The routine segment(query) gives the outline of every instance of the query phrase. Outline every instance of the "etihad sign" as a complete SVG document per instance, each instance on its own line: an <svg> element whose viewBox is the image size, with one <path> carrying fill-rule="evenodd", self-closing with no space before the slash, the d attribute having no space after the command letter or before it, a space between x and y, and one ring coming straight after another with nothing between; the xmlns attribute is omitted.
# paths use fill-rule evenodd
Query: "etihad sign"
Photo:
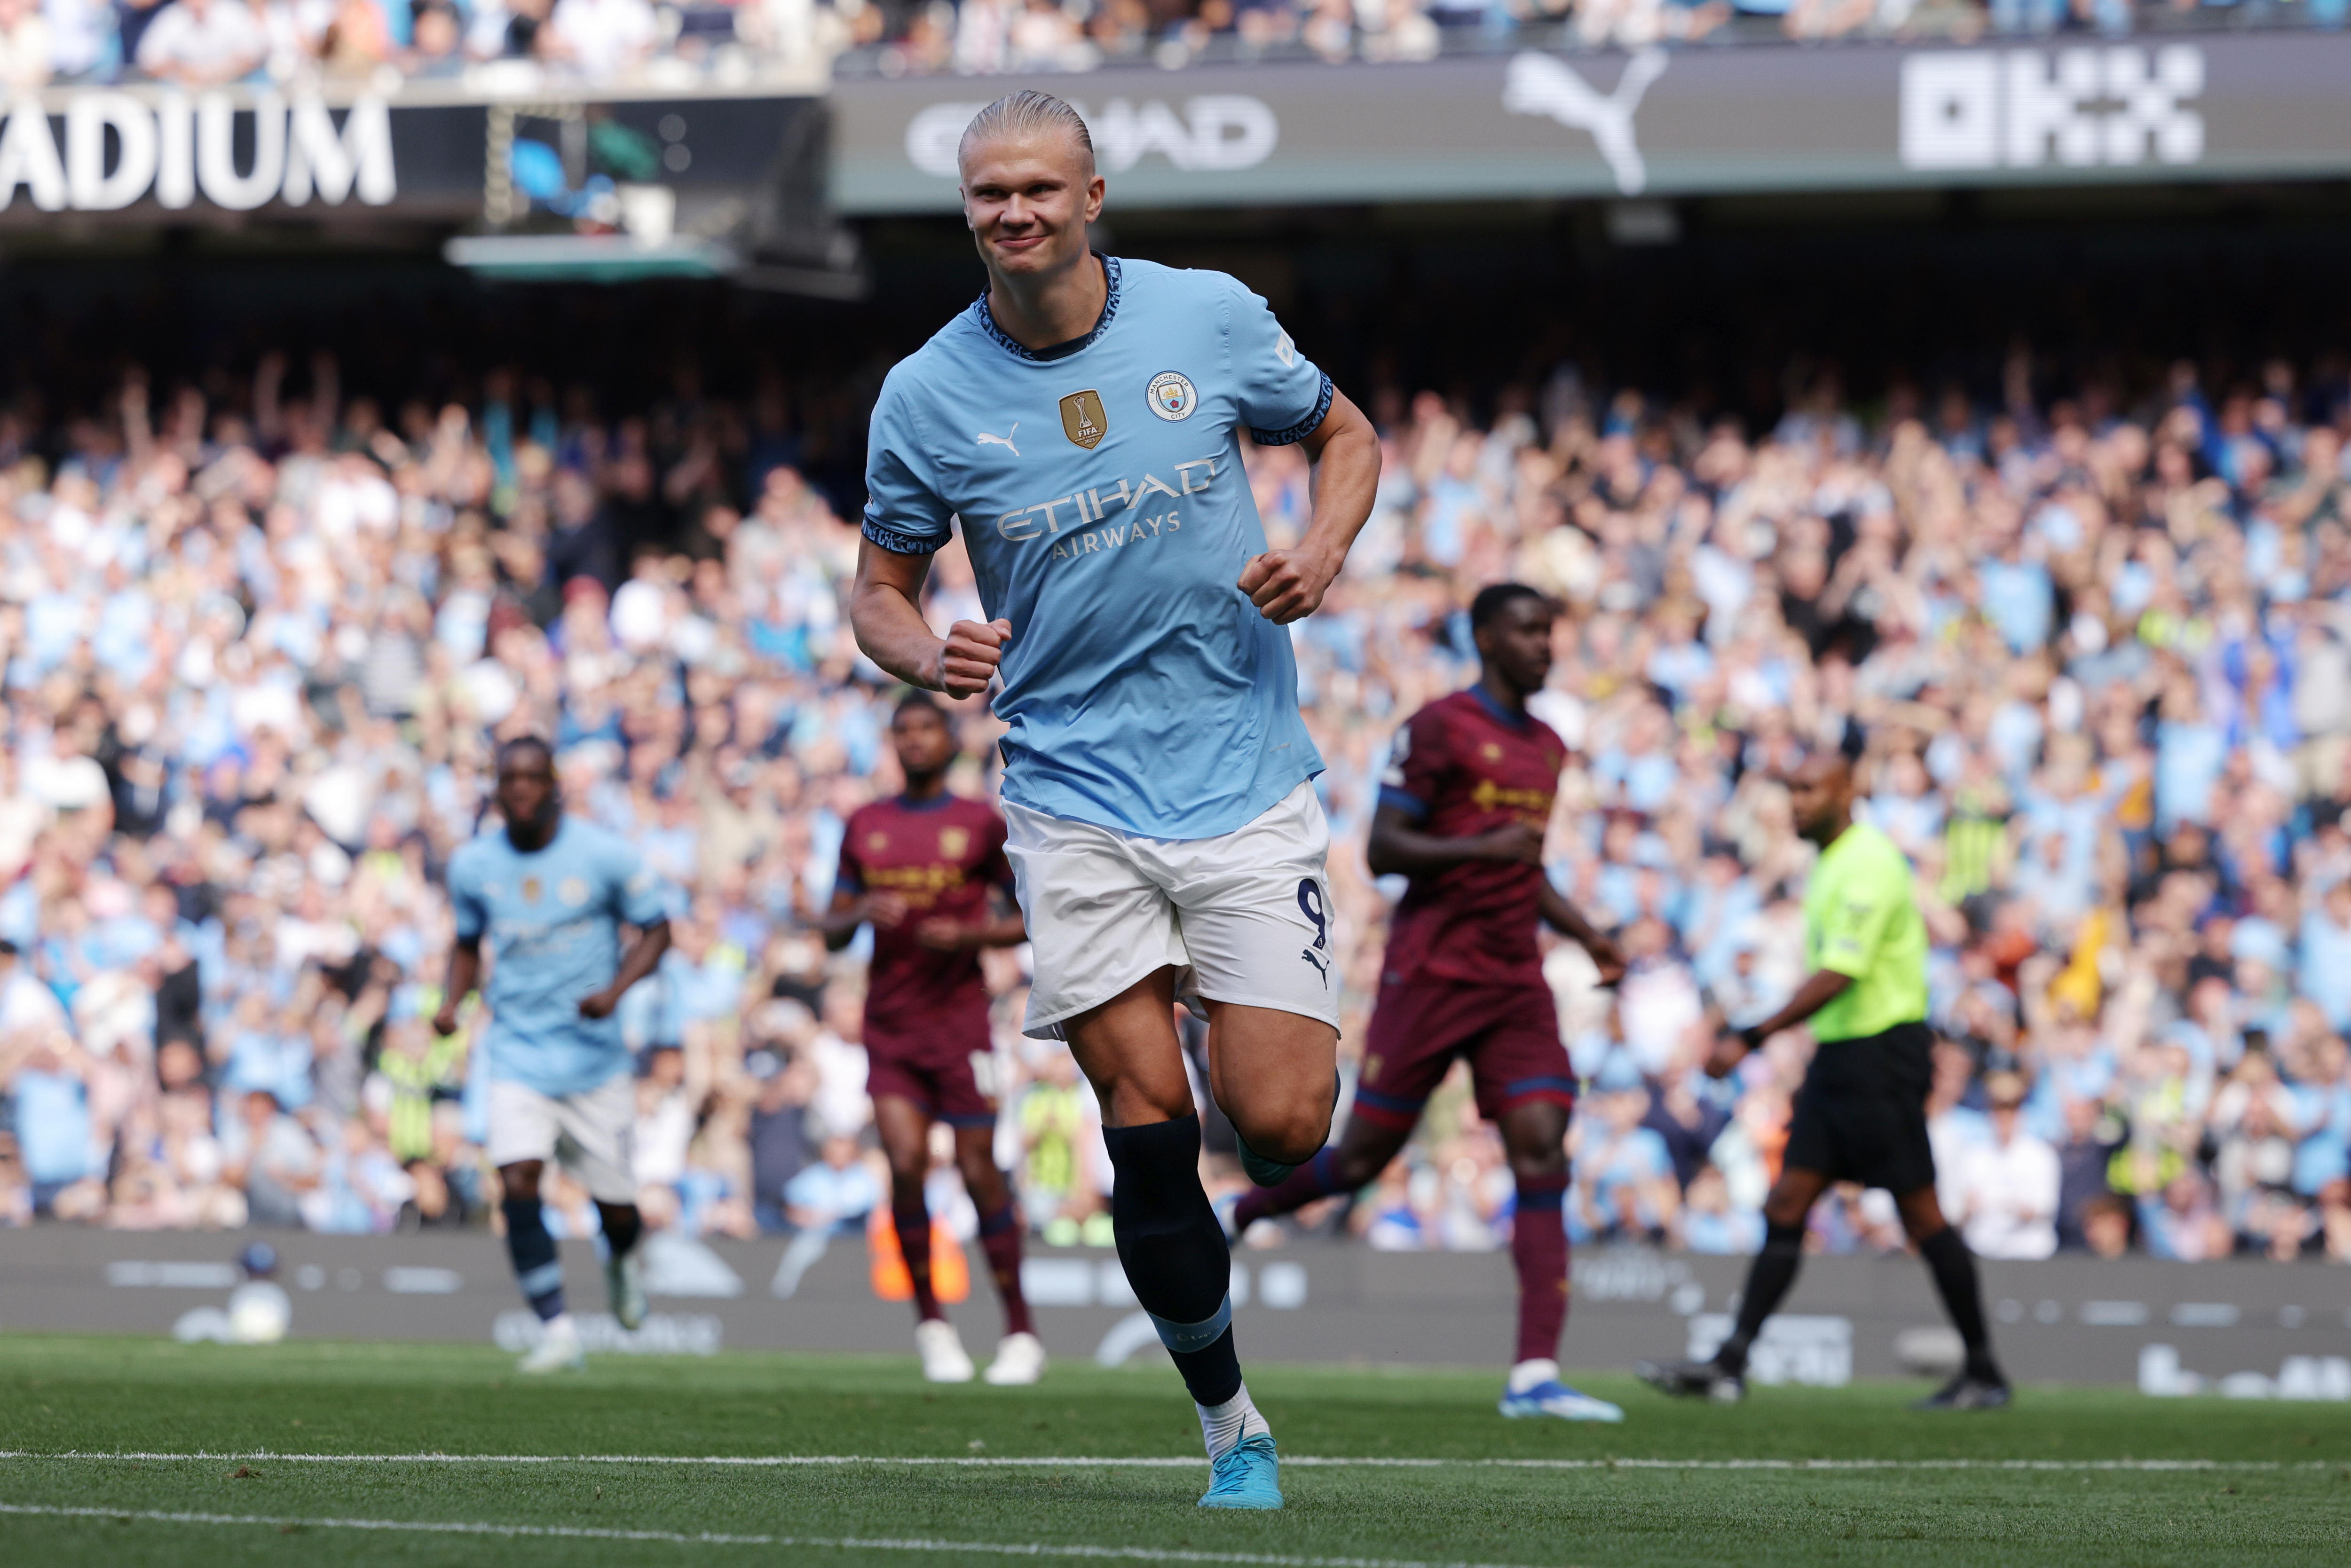
<svg viewBox="0 0 2351 1568"><path fill-rule="evenodd" d="M1232 94L1205 94L1183 99L1180 110L1165 100L1113 99L1097 111L1071 103L1087 123L1101 169L1112 173L1126 172L1147 155L1164 156L1176 169L1188 172L1226 172L1253 168L1269 159L1278 144L1280 129L1274 111L1258 97ZM957 176L957 152L963 132L985 104L953 102L929 105L913 116L904 134L904 152L914 167L927 174L948 179Z"/></svg>
<svg viewBox="0 0 2351 1568"><path fill-rule="evenodd" d="M272 90L254 94L246 104L225 92L143 96L111 90L76 91L66 101L61 139L38 98L22 99L11 107L0 130L0 211L23 196L43 212L120 210L150 196L164 209L186 209L201 199L223 209L246 212L279 199L289 205L338 205L354 197L367 205L387 205L398 193L389 110L381 98L364 97L353 101L339 128L325 103L313 96L288 101ZM249 131L245 150L238 149L240 120Z"/></svg>
<svg viewBox="0 0 2351 1568"><path fill-rule="evenodd" d="M2205 141L2203 117L2191 104L2205 90L2205 53L2195 45L2170 45L2152 50L2127 46L2068 48L1921 52L1902 60L1899 154L1906 169L1929 172L2071 166L2184 165L2200 161Z"/></svg>

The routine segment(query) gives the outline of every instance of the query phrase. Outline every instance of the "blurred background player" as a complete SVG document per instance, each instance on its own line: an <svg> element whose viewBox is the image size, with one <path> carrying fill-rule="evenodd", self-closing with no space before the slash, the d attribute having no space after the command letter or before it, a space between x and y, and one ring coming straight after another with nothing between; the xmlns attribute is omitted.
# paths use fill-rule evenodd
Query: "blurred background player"
<svg viewBox="0 0 2351 1568"><path fill-rule="evenodd" d="M1112 1219L1122 1266L1195 1399L1213 1473L1202 1507L1279 1509L1278 1453L1243 1382L1230 1325L1229 1255L1199 1176L1200 1126L1173 1018L1179 996L1208 1019L1209 1084L1261 1183L1279 1179L1325 1143L1333 1103L1338 1019L1324 814L1311 782L1322 763L1301 717L1289 624L1316 610L1370 512L1381 456L1371 423L1281 329L1265 301L1226 275L1096 256L1086 238L1105 191L1084 120L1061 99L1027 90L998 100L971 120L957 152L966 218L989 277L986 294L887 375L870 427L865 521L851 613L859 644L881 666L914 685L970 695L999 677L1007 841L1035 959L1026 1032L1065 1039L1099 1095L1113 1169ZM1295 548L1269 550L1238 438L1245 428L1259 446L1300 444L1311 467L1311 518ZM934 634L920 604L930 561L959 517L987 617Z"/></svg>
<svg viewBox="0 0 2351 1568"><path fill-rule="evenodd" d="M1844 752L1820 752L1805 761L1788 781L1795 824L1821 850L1804 899L1805 956L1811 973L1786 1004L1762 1021L1719 1040L1706 1070L1721 1078L1773 1035L1809 1021L1817 1046L1794 1103L1782 1170L1765 1201L1766 1238L1749 1271L1735 1327L1711 1361L1639 1364L1642 1377L1668 1393L1740 1400L1750 1348L1797 1276L1810 1209L1833 1183L1850 1180L1890 1192L1966 1348L1963 1370L1920 1408L1985 1409L2008 1404L2009 1388L1991 1354L1973 1255L1939 1209L1925 1106L1932 1078L1925 923L1915 902L1909 864L1894 841L1876 826L1853 820L1854 763L1861 748L1858 727L1848 727Z"/></svg>
<svg viewBox="0 0 2351 1568"><path fill-rule="evenodd" d="M986 1376L992 1385L1037 1382L1046 1361L1020 1289L1020 1228L1010 1186L992 1153L997 1113L992 1092L991 1032L979 948L1017 945L1025 939L1005 854L1006 823L993 807L950 794L946 775L958 750L946 714L927 694L904 697L895 709L890 733L905 782L903 794L861 807L846 823L831 905L821 924L830 947L845 947L862 924L874 929L862 1030L875 1124L892 1171L892 1215L913 1286L918 1350L927 1380L967 1382L975 1369L932 1287L931 1225L925 1195L933 1121L952 1128L956 1163L978 1214L979 1238L1004 1307L1007 1329Z"/></svg>
<svg viewBox="0 0 2351 1568"><path fill-rule="evenodd" d="M1406 875L1410 884L1395 910L1356 1094L1344 1135L1275 1188L1244 1194L1231 1212L1234 1231L1332 1194L1354 1192L1376 1178L1405 1145L1430 1096L1458 1056L1470 1062L1478 1106L1500 1130L1517 1187L1511 1248L1520 1284L1518 1348L1499 1407L1504 1416L1619 1422L1621 1408L1562 1385L1555 1355L1568 1305L1568 1254L1562 1207L1570 1175L1563 1147L1576 1086L1535 937L1539 921L1583 946L1609 986L1625 972L1623 955L1556 890L1542 870L1542 848L1567 746L1525 706L1549 678L1554 607L1535 589L1509 582L1483 589L1471 602L1470 623L1481 666L1478 684L1422 708L1397 735L1371 831L1367 860L1374 875Z"/></svg>
<svg viewBox="0 0 2351 1568"><path fill-rule="evenodd" d="M534 737L507 740L497 751L496 800L504 825L469 841L452 856L447 879L456 935L434 1030L446 1035L458 1028L458 1009L476 986L486 937L492 954L487 987L488 1157L500 1172L508 1250L522 1292L545 1326L543 1338L521 1361L521 1371L536 1374L579 1367L584 1360L576 1327L566 1309L561 1266L540 1209L539 1181L545 1161L559 1157L595 1200L607 1249L606 1271L611 1311L626 1330L641 1325L647 1307L635 1246L641 1228L631 1156L634 1106L630 1057L614 1011L624 991L653 971L670 943L670 925L654 882L635 848L612 831L564 812L549 744ZM637 929L624 952L621 927Z"/></svg>

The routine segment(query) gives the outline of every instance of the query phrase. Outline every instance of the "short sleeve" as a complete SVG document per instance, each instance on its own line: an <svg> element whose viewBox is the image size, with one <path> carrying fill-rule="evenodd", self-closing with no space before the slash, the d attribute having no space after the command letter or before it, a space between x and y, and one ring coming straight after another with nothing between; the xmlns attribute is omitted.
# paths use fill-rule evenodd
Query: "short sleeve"
<svg viewBox="0 0 2351 1568"><path fill-rule="evenodd" d="M1235 283L1228 302L1228 345L1242 422L1259 445L1280 445L1297 443L1315 432L1328 413L1335 392L1330 378L1300 352L1264 299Z"/></svg>
<svg viewBox="0 0 2351 1568"><path fill-rule="evenodd" d="M1416 821L1424 821L1436 805L1443 775L1450 761L1441 721L1424 710L1395 733L1389 760L1380 779L1379 803L1400 810Z"/></svg>
<svg viewBox="0 0 2351 1568"><path fill-rule="evenodd" d="M1868 971L1894 915L1900 889L1896 880L1877 873L1875 867L1856 867L1841 879L1822 909L1817 967L1858 979Z"/></svg>
<svg viewBox="0 0 2351 1568"><path fill-rule="evenodd" d="M447 877L447 889L455 921L455 936L459 942L469 944L479 942L487 925L487 910L480 890L478 874L473 870L473 856L462 853L452 858Z"/></svg>
<svg viewBox="0 0 2351 1568"><path fill-rule="evenodd" d="M934 471L919 425L901 390L886 383L871 419L866 478L868 500L863 516L862 534L877 546L896 554L928 555L942 548L950 538L953 509L939 494L931 477Z"/></svg>
<svg viewBox="0 0 2351 1568"><path fill-rule="evenodd" d="M614 844L610 856L610 874L613 894L613 913L622 923L643 928L666 920L670 914L657 878L634 846L621 840Z"/></svg>

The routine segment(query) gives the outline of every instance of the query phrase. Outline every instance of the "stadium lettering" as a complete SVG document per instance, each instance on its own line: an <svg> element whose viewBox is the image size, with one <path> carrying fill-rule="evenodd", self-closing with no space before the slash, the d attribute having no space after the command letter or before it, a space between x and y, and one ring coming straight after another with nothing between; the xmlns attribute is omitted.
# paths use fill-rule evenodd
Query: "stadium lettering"
<svg viewBox="0 0 2351 1568"><path fill-rule="evenodd" d="M1238 94L1204 94L1184 99L1180 110L1161 99L1144 99L1139 105L1123 99L1110 99L1098 112L1072 103L1088 123L1102 170L1113 173L1124 172L1150 155L1163 156L1176 170L1190 172L1231 172L1257 167L1271 156L1279 142L1280 123L1273 110L1259 98ZM925 107L909 120L903 141L907 159L918 171L938 177L952 178L957 174L956 152L964 131L983 104L948 101Z"/></svg>
<svg viewBox="0 0 2351 1568"><path fill-rule="evenodd" d="M245 107L225 92L162 93L152 99L125 91L92 90L72 95L62 116L62 148L49 116L37 99L16 103L0 131L0 211L13 204L20 186L40 211L116 211L150 196L164 209L186 209L199 196L232 211L252 210L277 199L297 207L316 200L338 206L355 195L362 204L384 206L398 193L388 104L379 96L355 99L339 128L325 102L312 95L288 101L274 91L260 91ZM247 167L237 168L236 136L240 117L249 116L252 131Z"/></svg>
<svg viewBox="0 0 2351 1568"><path fill-rule="evenodd" d="M1901 63L1900 155L1906 168L1932 171L2036 167L2051 161L2077 167L2146 163L2191 164L2203 156L2206 130L2200 113L2189 106L2205 88L2204 51L2193 45L2171 45L2152 51L2126 46L2058 50L1934 51L1910 55Z"/></svg>
<svg viewBox="0 0 2351 1568"><path fill-rule="evenodd" d="M1175 499L1206 491L1217 474L1216 458L1205 458L1176 464L1175 486L1147 472L1136 482L1120 479L1106 499L1103 488L1098 486L1001 513L997 524L1000 538L1015 543L1059 534L1064 527L1056 515L1056 507L1070 507L1076 511L1079 527L1105 520L1108 502L1116 502L1128 511L1137 508L1145 497L1155 493ZM1154 526L1154 538L1158 533L1157 519L1142 520ZM1174 512L1164 514L1173 527ZM1080 545L1071 554L1091 547Z"/></svg>

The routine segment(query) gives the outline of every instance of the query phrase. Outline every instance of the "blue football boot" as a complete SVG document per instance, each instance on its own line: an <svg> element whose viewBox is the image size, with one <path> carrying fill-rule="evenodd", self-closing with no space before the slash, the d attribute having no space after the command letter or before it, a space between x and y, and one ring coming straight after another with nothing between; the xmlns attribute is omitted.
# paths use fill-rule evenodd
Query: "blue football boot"
<svg viewBox="0 0 2351 1568"><path fill-rule="evenodd" d="M1269 1433L1247 1437L1213 1462L1211 1485L1197 1501L1201 1508L1248 1510L1280 1510L1285 1503L1278 1483L1279 1461L1275 1442Z"/></svg>

